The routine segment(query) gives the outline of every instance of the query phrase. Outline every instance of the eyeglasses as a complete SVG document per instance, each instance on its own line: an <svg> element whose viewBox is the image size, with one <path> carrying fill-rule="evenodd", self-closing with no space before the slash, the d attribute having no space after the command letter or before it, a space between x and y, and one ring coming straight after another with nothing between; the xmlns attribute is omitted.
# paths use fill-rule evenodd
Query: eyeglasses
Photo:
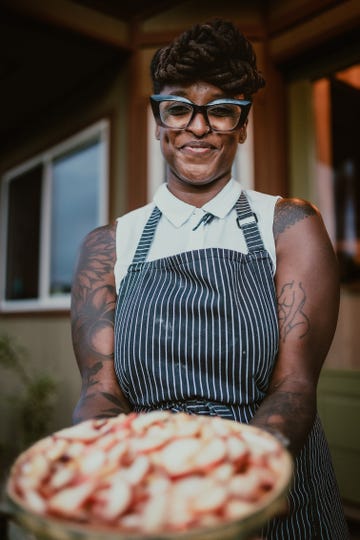
<svg viewBox="0 0 360 540"><path fill-rule="evenodd" d="M252 102L249 100L242 100L227 98L222 98L214 100L204 105L197 105L186 98L178 96L157 94L150 97L152 109L157 124L163 127L180 130L185 129L189 126L196 114L201 113L204 117L207 124L213 131L222 132L232 131L244 124L249 113Z"/></svg>

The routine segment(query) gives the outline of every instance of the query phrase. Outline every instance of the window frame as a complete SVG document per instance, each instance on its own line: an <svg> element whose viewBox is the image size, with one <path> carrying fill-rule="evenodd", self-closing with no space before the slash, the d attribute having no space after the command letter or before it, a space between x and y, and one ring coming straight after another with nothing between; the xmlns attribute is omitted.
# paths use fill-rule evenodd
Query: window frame
<svg viewBox="0 0 360 540"><path fill-rule="evenodd" d="M109 217L109 172L110 150L110 121L104 118L77 132L53 146L8 170L1 176L1 192L0 207L1 215L0 228L1 232L0 243L1 258L0 263L0 313L59 311L70 310L70 293L50 295L51 219L52 172L53 164L56 159L82 146L93 139L98 138L101 143L101 161L99 183L99 192L97 226L107 224ZM39 268L38 283L39 291L38 298L10 300L5 299L6 289L9 196L10 182L21 175L40 164L43 168L41 195L40 225L39 246Z"/></svg>

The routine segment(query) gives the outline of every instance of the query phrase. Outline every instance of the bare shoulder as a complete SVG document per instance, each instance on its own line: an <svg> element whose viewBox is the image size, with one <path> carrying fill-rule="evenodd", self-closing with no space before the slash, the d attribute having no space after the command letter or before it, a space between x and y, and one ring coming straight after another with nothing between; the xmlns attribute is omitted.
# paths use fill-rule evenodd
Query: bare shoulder
<svg viewBox="0 0 360 540"><path fill-rule="evenodd" d="M81 270L94 271L98 278L100 276L96 273L101 269L102 274L107 273L112 274L116 256L116 223L111 223L111 224L99 227L93 230L86 235L82 243L78 258L77 271Z"/></svg>
<svg viewBox="0 0 360 540"><path fill-rule="evenodd" d="M91 298L95 304L99 294L109 296L115 299L114 266L116 258L116 244L115 240L116 232L116 223L112 223L95 229L88 233L85 237L80 248L73 281L72 292L72 315L75 316L86 305L88 306Z"/></svg>
<svg viewBox="0 0 360 540"><path fill-rule="evenodd" d="M276 280L279 293L290 284L296 284L306 296L311 294L313 298L322 291L326 298L331 297L335 300L338 296L339 275L337 256L319 210L312 203L299 199L284 199L276 207L274 222L274 233L277 259Z"/></svg>
<svg viewBox="0 0 360 540"><path fill-rule="evenodd" d="M113 223L106 225L98 227L89 232L85 237L82 244L82 250L89 250L97 252L102 253L105 248L106 253L110 249L115 249L116 225L115 221Z"/></svg>
<svg viewBox="0 0 360 540"><path fill-rule="evenodd" d="M322 222L321 216L316 206L306 200L297 198L282 198L277 201L275 208L273 230L275 239L278 239L279 236L286 231L288 231L296 225L303 222L309 218L315 218L315 221Z"/></svg>
<svg viewBox="0 0 360 540"><path fill-rule="evenodd" d="M319 264L320 260L325 261L328 265L337 267L337 262L334 249L320 212L316 206L305 200L293 198L279 200L276 205L273 226L273 232L275 241L277 261L279 270L282 264L288 264L290 260L294 261L302 267L308 264L310 268L315 264Z"/></svg>

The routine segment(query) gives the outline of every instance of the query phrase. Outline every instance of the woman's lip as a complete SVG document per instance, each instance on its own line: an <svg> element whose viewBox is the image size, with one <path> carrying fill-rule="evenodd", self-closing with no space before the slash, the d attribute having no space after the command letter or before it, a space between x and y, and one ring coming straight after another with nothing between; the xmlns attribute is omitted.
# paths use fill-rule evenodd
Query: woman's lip
<svg viewBox="0 0 360 540"><path fill-rule="evenodd" d="M214 150L215 148L214 146L208 143L202 142L198 141L200 142L195 142L187 143L181 146L179 150L187 152L194 154L203 154L210 151Z"/></svg>

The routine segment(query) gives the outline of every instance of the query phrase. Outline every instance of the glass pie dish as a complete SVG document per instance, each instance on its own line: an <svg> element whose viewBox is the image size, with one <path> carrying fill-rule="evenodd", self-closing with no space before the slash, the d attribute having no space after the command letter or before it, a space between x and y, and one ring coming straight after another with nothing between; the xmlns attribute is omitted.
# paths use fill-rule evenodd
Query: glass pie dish
<svg viewBox="0 0 360 540"><path fill-rule="evenodd" d="M256 535L271 518L286 511L286 500L293 473L293 462L289 453L275 437L255 427L216 417L208 417L163 411L155 411L150 413L123 415L107 420L90 420L55 433L36 443L17 457L11 469L6 486L6 506L9 517L41 540L244 540Z"/></svg>

